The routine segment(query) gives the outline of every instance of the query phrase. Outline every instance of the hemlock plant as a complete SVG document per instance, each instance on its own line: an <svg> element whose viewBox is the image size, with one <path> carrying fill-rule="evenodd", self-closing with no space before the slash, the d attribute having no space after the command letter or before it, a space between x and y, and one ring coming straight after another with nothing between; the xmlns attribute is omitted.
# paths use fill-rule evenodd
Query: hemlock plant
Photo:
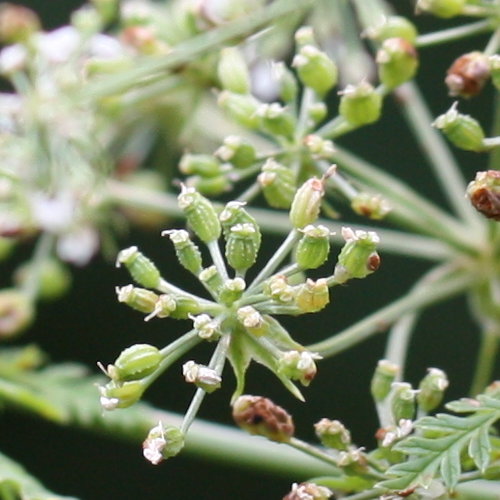
<svg viewBox="0 0 500 500"><path fill-rule="evenodd" d="M141 437L145 459L157 466L183 452L185 443L208 448L214 457L240 444L237 461L276 471L284 463L304 481L291 484L287 499L500 498L500 443L494 428L500 417L500 384L493 379L500 334L500 201L498 91L500 87L500 3L496 0L425 0L397 2L378 0L199 1L95 0L74 11L68 25L47 33L34 12L20 5L0 4L0 71L13 90L0 94L0 252L5 261L18 245L32 245L32 257L12 273L12 285L0 291L0 338L19 342L0 351L0 399L5 407L14 407L63 425L105 429L111 434ZM97 362L104 375L88 375L82 366L51 364L38 347L22 344L22 335L37 319L37 302L64 296L71 284L70 266L91 266L98 251L127 272L116 271L117 283L128 273L130 281L116 285L117 301L143 315L146 322L139 341L124 348L112 363ZM373 429L376 445L356 445L347 422L318 415L315 445L298 438L292 414L264 395L244 393L251 363L263 364L291 394L308 405L305 391L319 371L336 372L334 356L388 329L386 349L368 381L379 422ZM436 365L416 384L404 379L411 335L418 335L421 311L457 295L465 295L481 339L475 367L469 394L445 405L448 375ZM378 126L394 96L450 208L445 209L344 142L342 137ZM303 316L321 312L335 325L335 297L344 286L363 290L365 277L374 281L385 252L434 263L409 291L366 317L352 304L353 325L332 334L330 324L315 344L296 340ZM482 34L474 49L457 57L435 83L446 86L451 97L433 117L414 80L424 70L431 47ZM141 400L166 371L178 370L196 388L183 416L156 409ZM7 456L0 455L0 498L59 499ZM204 398L232 381L231 416L244 431L269 439L261 442L223 426L196 422ZM136 225L158 233L158 246L172 245L176 259L154 262L135 243L121 249L124 229ZM177 319L187 326L185 333L161 346L146 341L149 322L168 324ZM475 95L494 91L491 128L484 118L475 118ZM163 270L177 265L185 270L186 283L174 283ZM271 234L282 239L264 263L261 253ZM453 152L463 149L481 169L458 164ZM212 351L209 361L201 360L195 347L204 342ZM432 15L438 30L418 33ZM289 458L287 445L301 452ZM391 155L391 137L387 138L386 156Z"/></svg>

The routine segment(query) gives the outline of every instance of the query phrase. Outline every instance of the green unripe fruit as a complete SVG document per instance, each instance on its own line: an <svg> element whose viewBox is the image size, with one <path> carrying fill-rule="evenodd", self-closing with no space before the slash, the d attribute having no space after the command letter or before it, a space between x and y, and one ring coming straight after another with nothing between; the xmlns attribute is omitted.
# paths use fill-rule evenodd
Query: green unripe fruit
<svg viewBox="0 0 500 500"><path fill-rule="evenodd" d="M32 301L27 295L15 289L4 289L0 291L0 339L10 338L25 330L32 322L35 314Z"/></svg>
<svg viewBox="0 0 500 500"><path fill-rule="evenodd" d="M420 381L419 390L417 396L417 401L421 410L428 412L435 410L439 405L443 399L444 393L449 384L446 374L442 370L435 368L430 368L427 375Z"/></svg>
<svg viewBox="0 0 500 500"><path fill-rule="evenodd" d="M318 95L323 96L336 85L338 77L338 70L336 65L333 60L329 58L327 54L321 51L313 45L306 45L301 47L299 51L294 58L292 64L296 69L300 80L304 85L313 89Z"/></svg>
<svg viewBox="0 0 500 500"><path fill-rule="evenodd" d="M253 224L245 223L243 224L237 224L232 227L226 241L226 248L225 252L228 263L234 269L239 272L244 272L254 264L256 260L260 245L260 235L256 235L256 228Z"/></svg>
<svg viewBox="0 0 500 500"><path fill-rule="evenodd" d="M216 267L213 265L209 267L202 270L198 277L200 281L204 284L207 289L211 291L214 295L218 296L223 286L224 282L221 276Z"/></svg>
<svg viewBox="0 0 500 500"><path fill-rule="evenodd" d="M217 159L214 156L205 154L184 154L179 163L179 168L181 172L187 175L191 175L195 174L204 177L214 177L219 175L221 171L221 166Z"/></svg>
<svg viewBox="0 0 500 500"><path fill-rule="evenodd" d="M328 257L330 249L330 244L329 240L330 236L330 231L324 226L316 226L308 225L303 230L303 236L297 246L295 257L297 264L303 269L315 269L322 265Z"/></svg>
<svg viewBox="0 0 500 500"><path fill-rule="evenodd" d="M396 379L399 372L399 366L386 360L380 360L375 371L371 381L371 392L373 399L377 402L381 402L385 400L391 391L392 384Z"/></svg>
<svg viewBox="0 0 500 500"><path fill-rule="evenodd" d="M367 34L372 39L382 42L389 38L402 38L413 44L414 44L418 35L418 32L414 24L406 18L401 16L391 16L384 18L383 22L378 26L370 30Z"/></svg>
<svg viewBox="0 0 500 500"><path fill-rule="evenodd" d="M176 308L170 313L170 317L177 319L188 319L192 315L196 315L202 312L202 307L197 301L190 297L177 295L175 298Z"/></svg>
<svg viewBox="0 0 500 500"><path fill-rule="evenodd" d="M261 104L257 110L257 115L260 119L260 127L263 131L272 135L281 136L291 139L295 131L295 120L291 113L290 113L278 103L272 103L270 104Z"/></svg>
<svg viewBox="0 0 500 500"><path fill-rule="evenodd" d="M259 227L254 217L249 214L244 208L245 202L231 201L226 204L226 205L220 214L219 219L222 225L224 237L226 239L230 236L232 227L238 224L250 224L255 228L254 235L256 245L260 247L261 239L261 235Z"/></svg>
<svg viewBox="0 0 500 500"><path fill-rule="evenodd" d="M154 346L146 344L136 344L124 350L117 359L114 364L117 376L119 380L123 381L140 380L155 372L159 366L162 358L160 351Z"/></svg>
<svg viewBox="0 0 500 500"><path fill-rule="evenodd" d="M351 437L350 433L340 421L323 418L314 425L316 434L324 446L331 449L342 451L347 450L351 443Z"/></svg>
<svg viewBox="0 0 500 500"><path fill-rule="evenodd" d="M329 291L326 279L321 278L315 281L307 279L305 283L298 286L295 296L295 302L302 313L311 313L319 311L325 307L329 302Z"/></svg>
<svg viewBox="0 0 500 500"><path fill-rule="evenodd" d="M222 88L229 91L240 94L249 94L250 90L250 78L247 65L240 51L237 47L228 47L221 50L217 71Z"/></svg>
<svg viewBox="0 0 500 500"><path fill-rule="evenodd" d="M256 151L254 146L244 141L241 137L232 135L225 138L223 144L214 154L224 162L229 162L236 168L245 168L254 164L257 157Z"/></svg>
<svg viewBox="0 0 500 500"><path fill-rule="evenodd" d="M397 426L401 419L405 419L411 420L414 418L416 407L416 391L412 389L411 385L407 383L393 383L393 391L391 399L391 409L394 422Z"/></svg>
<svg viewBox="0 0 500 500"><path fill-rule="evenodd" d="M380 117L382 106L382 96L374 89L372 85L367 82L362 82L357 85L348 85L342 92L339 108L339 113L351 124L357 126L365 125L377 121Z"/></svg>
<svg viewBox="0 0 500 500"><path fill-rule="evenodd" d="M258 177L258 181L262 189L263 194L268 204L274 208L289 209L293 200L296 190L295 176L290 168L277 162L273 159L269 158L262 167L261 173Z"/></svg>
<svg viewBox="0 0 500 500"><path fill-rule="evenodd" d="M292 202L289 213L291 222L294 227L299 229L315 222L319 215L322 199L324 195L324 180L314 177L307 180L297 191Z"/></svg>
<svg viewBox="0 0 500 500"><path fill-rule="evenodd" d="M231 188L231 184L228 179L226 175L218 175L220 176L212 177L192 176L187 178L185 182L187 187L191 187L201 194L212 197L220 195L227 191Z"/></svg>
<svg viewBox="0 0 500 500"><path fill-rule="evenodd" d="M436 16L444 18L450 18L461 14L465 5L467 0L418 0L416 6L417 12L421 12L419 11L430 13Z"/></svg>
<svg viewBox="0 0 500 500"><path fill-rule="evenodd" d="M286 103L290 103L294 102L297 97L298 91L298 84L296 79L294 75L286 66L283 62L278 62L273 65L272 70L274 74L275 79L277 80L278 86L279 97Z"/></svg>
<svg viewBox="0 0 500 500"><path fill-rule="evenodd" d="M385 40L377 53L376 60L378 64L379 79L388 89L392 89L411 79L415 76L419 63L417 53L413 45L403 38L390 38Z"/></svg>
<svg viewBox="0 0 500 500"><path fill-rule="evenodd" d="M148 314L154 311L158 298L159 298L157 294L147 289L135 287L131 284L126 286L116 288L116 292L118 297L118 301L123 303L136 310Z"/></svg>
<svg viewBox="0 0 500 500"><path fill-rule="evenodd" d="M160 280L160 273L154 263L140 252L136 246L132 246L119 252L116 263L117 267L120 267L122 263L127 269L134 280L139 284L147 288L156 288Z"/></svg>
<svg viewBox="0 0 500 500"><path fill-rule="evenodd" d="M200 273L202 269L202 260L201 253L197 245L192 242L187 231L183 230L169 230L162 232L162 236L168 235L174 246L179 263L187 270L196 275Z"/></svg>
<svg viewBox="0 0 500 500"><path fill-rule="evenodd" d="M118 408L126 408L131 406L140 400L145 389L146 388L141 381L134 380L136 381L129 381L122 383L117 383L113 381L100 389L101 395L101 404L104 409L111 410Z"/></svg>
<svg viewBox="0 0 500 500"><path fill-rule="evenodd" d="M479 122L470 116L462 114L457 111L457 104L456 101L446 113L441 115L434 121L433 126L443 131L448 140L460 149L478 152L483 151L487 149L484 144L485 134Z"/></svg>
<svg viewBox="0 0 500 500"><path fill-rule="evenodd" d="M219 238L221 231L220 223L212 203L193 188L188 188L184 185L181 192L178 197L178 204L185 214L189 225L200 239L206 243L217 240Z"/></svg>
<svg viewBox="0 0 500 500"><path fill-rule="evenodd" d="M256 98L251 95L234 93L226 90L220 93L218 99L218 104L223 110L227 112L230 117L239 124L250 129L258 128L260 121L257 115L257 110L261 104Z"/></svg>

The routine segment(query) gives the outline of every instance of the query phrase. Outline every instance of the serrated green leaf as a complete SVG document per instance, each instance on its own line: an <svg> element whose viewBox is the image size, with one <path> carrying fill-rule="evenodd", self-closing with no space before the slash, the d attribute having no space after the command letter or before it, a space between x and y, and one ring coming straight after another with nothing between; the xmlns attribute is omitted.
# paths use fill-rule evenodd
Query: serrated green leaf
<svg viewBox="0 0 500 500"><path fill-rule="evenodd" d="M451 403L446 407L457 409L461 412L471 414L464 416L457 416L442 413L432 417L428 416L419 419L415 424L415 428L418 435L409 436L395 445L393 449L408 455L407 461L393 465L386 473L395 477L382 482L378 486L392 490L400 490L420 486L427 486L438 473L448 489L455 488L461 472L461 454L463 450L467 451L479 470L484 471L490 462L491 440L489 433L492 424L500 418L500 401L490 396L480 395L474 403L469 400L462 400ZM439 432L440 436L425 436L426 431Z"/></svg>

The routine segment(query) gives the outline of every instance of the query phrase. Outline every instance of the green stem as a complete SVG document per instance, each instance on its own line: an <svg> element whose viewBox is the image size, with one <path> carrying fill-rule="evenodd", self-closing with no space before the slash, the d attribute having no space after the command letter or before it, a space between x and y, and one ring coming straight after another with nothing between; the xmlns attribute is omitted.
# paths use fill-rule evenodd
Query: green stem
<svg viewBox="0 0 500 500"><path fill-rule="evenodd" d="M426 155L436 177L455 212L474 229L478 228L479 222L477 215L464 200L464 195L466 186L459 167L442 135L431 125L433 118L417 86L411 81L394 90L401 109L421 148Z"/></svg>
<svg viewBox="0 0 500 500"><path fill-rule="evenodd" d="M396 222L401 225L409 227L423 234L430 235L445 241L454 247L469 253L478 253L477 243L471 243L469 236L469 228L463 225L436 206L422 197L403 182L384 172L380 169L337 146L333 159L338 163L340 168L349 173L368 189L373 189L387 198L394 208L388 215L387 219Z"/></svg>
<svg viewBox="0 0 500 500"><path fill-rule="evenodd" d="M89 83L82 92L82 96L87 98L96 99L122 92L138 86L144 86L164 79L167 71L180 66L187 64L196 58L223 45L251 34L273 21L309 8L313 4L313 0L277 0L271 4L254 11L243 17L224 24L217 28L207 31L178 44L173 50L163 57L159 58L149 58L140 62L133 68L121 74L99 79L99 81Z"/></svg>
<svg viewBox="0 0 500 500"><path fill-rule="evenodd" d="M212 313L216 312L218 313L220 309L220 305L215 302L213 302L181 289L161 278L159 283L156 288L159 292L171 294L175 296L179 296L191 299L197 302Z"/></svg>
<svg viewBox="0 0 500 500"><path fill-rule="evenodd" d="M224 260L222 256L220 248L217 240L206 243L208 248L214 264L218 272L224 281L228 281L228 275Z"/></svg>
<svg viewBox="0 0 500 500"><path fill-rule="evenodd" d="M287 256L301 236L301 233L295 229L291 230L286 238L278 249L257 276L247 290L245 294L250 294L255 288L258 285L273 273L283 260Z"/></svg>
<svg viewBox="0 0 500 500"><path fill-rule="evenodd" d="M317 352L324 357L331 357L359 343L376 334L381 332L380 325L390 324L402 315L415 311L436 303L463 292L470 287L476 278L468 273L450 271L438 280L430 279L436 270L432 270L421 279L417 285L408 294L375 312L341 332L323 341L305 347L310 351Z"/></svg>
<svg viewBox="0 0 500 500"><path fill-rule="evenodd" d="M479 351L477 357L476 368L471 386L470 393L473 397L480 393L482 393L487 385L492 381L491 379L500 345L500 333L497 328L495 331L489 330L484 331L481 336L481 341Z"/></svg>
<svg viewBox="0 0 500 500"><path fill-rule="evenodd" d="M426 34L418 36L415 46L421 48L427 47L444 43L458 40L480 34L481 34L492 29L492 24L490 20L482 20L476 22Z"/></svg>
<svg viewBox="0 0 500 500"><path fill-rule="evenodd" d="M308 443L294 437L293 436L287 444L293 448L302 452L308 455L316 458L330 465L331 468L330 475L341 475L342 473L341 469L337 465L337 463L333 456L329 455L318 448L313 446Z"/></svg>

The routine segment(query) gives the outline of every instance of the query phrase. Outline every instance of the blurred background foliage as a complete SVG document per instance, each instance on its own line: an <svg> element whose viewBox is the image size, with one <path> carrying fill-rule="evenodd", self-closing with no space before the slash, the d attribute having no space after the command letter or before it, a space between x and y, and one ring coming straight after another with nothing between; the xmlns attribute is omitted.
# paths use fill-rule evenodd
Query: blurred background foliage
<svg viewBox="0 0 500 500"><path fill-rule="evenodd" d="M0 450L24 465L49 488L61 494L72 495L89 500L120 500L153 499L280 498L288 491L293 478L284 473L282 477L209 462L185 453L155 468L144 460L137 442L129 443L71 428L62 428L7 409L0 416ZM37 321L17 343L38 343L54 362L80 361L96 372L96 361L111 362L125 346L138 342L160 344L186 330L183 322L159 321L145 324L142 316L116 302L115 287L126 279L125 274L99 255L86 268L72 268L74 283L69 294L57 302L40 305ZM371 447L377 422L369 393L369 381L376 363L383 355L385 341L383 333L321 364L316 379L304 392L308 403L297 402L268 372L255 365L251 367L247 392L268 396L294 415L299 436L314 440L312 425L322 417L339 419L351 428L357 445ZM463 299L456 299L430 309L423 315L412 343L407 375L408 381L419 381L428 366L439 367L448 373L451 383L446 400L462 397L468 389L471 373L470 355L476 352L478 342L476 328L466 314ZM309 344L353 323L353 304L361 317L404 293L429 266L427 262L382 254L382 266L375 275L353 286L335 288L331 306L318 314L290 321L299 342ZM397 104L390 97L386 103L382 120L374 127L362 128L342 139L342 143L402 178L443 207L445 203L397 109ZM460 54L484 44L484 40L476 37L463 43L454 43L422 50L418 80L435 116L444 111L452 102L443 83L444 74L451 61ZM178 284L186 275L170 264L174 258L173 249L155 232L134 229L120 239L121 248L135 243L162 268L167 271L170 281ZM146 400L162 408L183 413L192 394L185 388L180 371L172 369L147 392ZM50 30L67 22L70 12L84 2L65 0L27 0L20 3L36 10L42 18L45 29ZM211 396L201 409L199 417L231 425L229 402L233 383L227 380L222 389ZM473 105L475 117L487 124L491 95L487 92L472 102L464 102L461 109L467 114ZM24 261L30 254L30 248L21 246L13 259L0 265L0 281L9 276L13 266ZM481 158L471 153L458 153L467 178L482 167ZM264 262L282 239L266 236L260 259ZM435 28L437 21L423 16L416 21L422 32ZM411 15L410 1L393 0L398 13ZM235 441L234 454L239 452ZM500 378L500 366L495 376Z"/></svg>

